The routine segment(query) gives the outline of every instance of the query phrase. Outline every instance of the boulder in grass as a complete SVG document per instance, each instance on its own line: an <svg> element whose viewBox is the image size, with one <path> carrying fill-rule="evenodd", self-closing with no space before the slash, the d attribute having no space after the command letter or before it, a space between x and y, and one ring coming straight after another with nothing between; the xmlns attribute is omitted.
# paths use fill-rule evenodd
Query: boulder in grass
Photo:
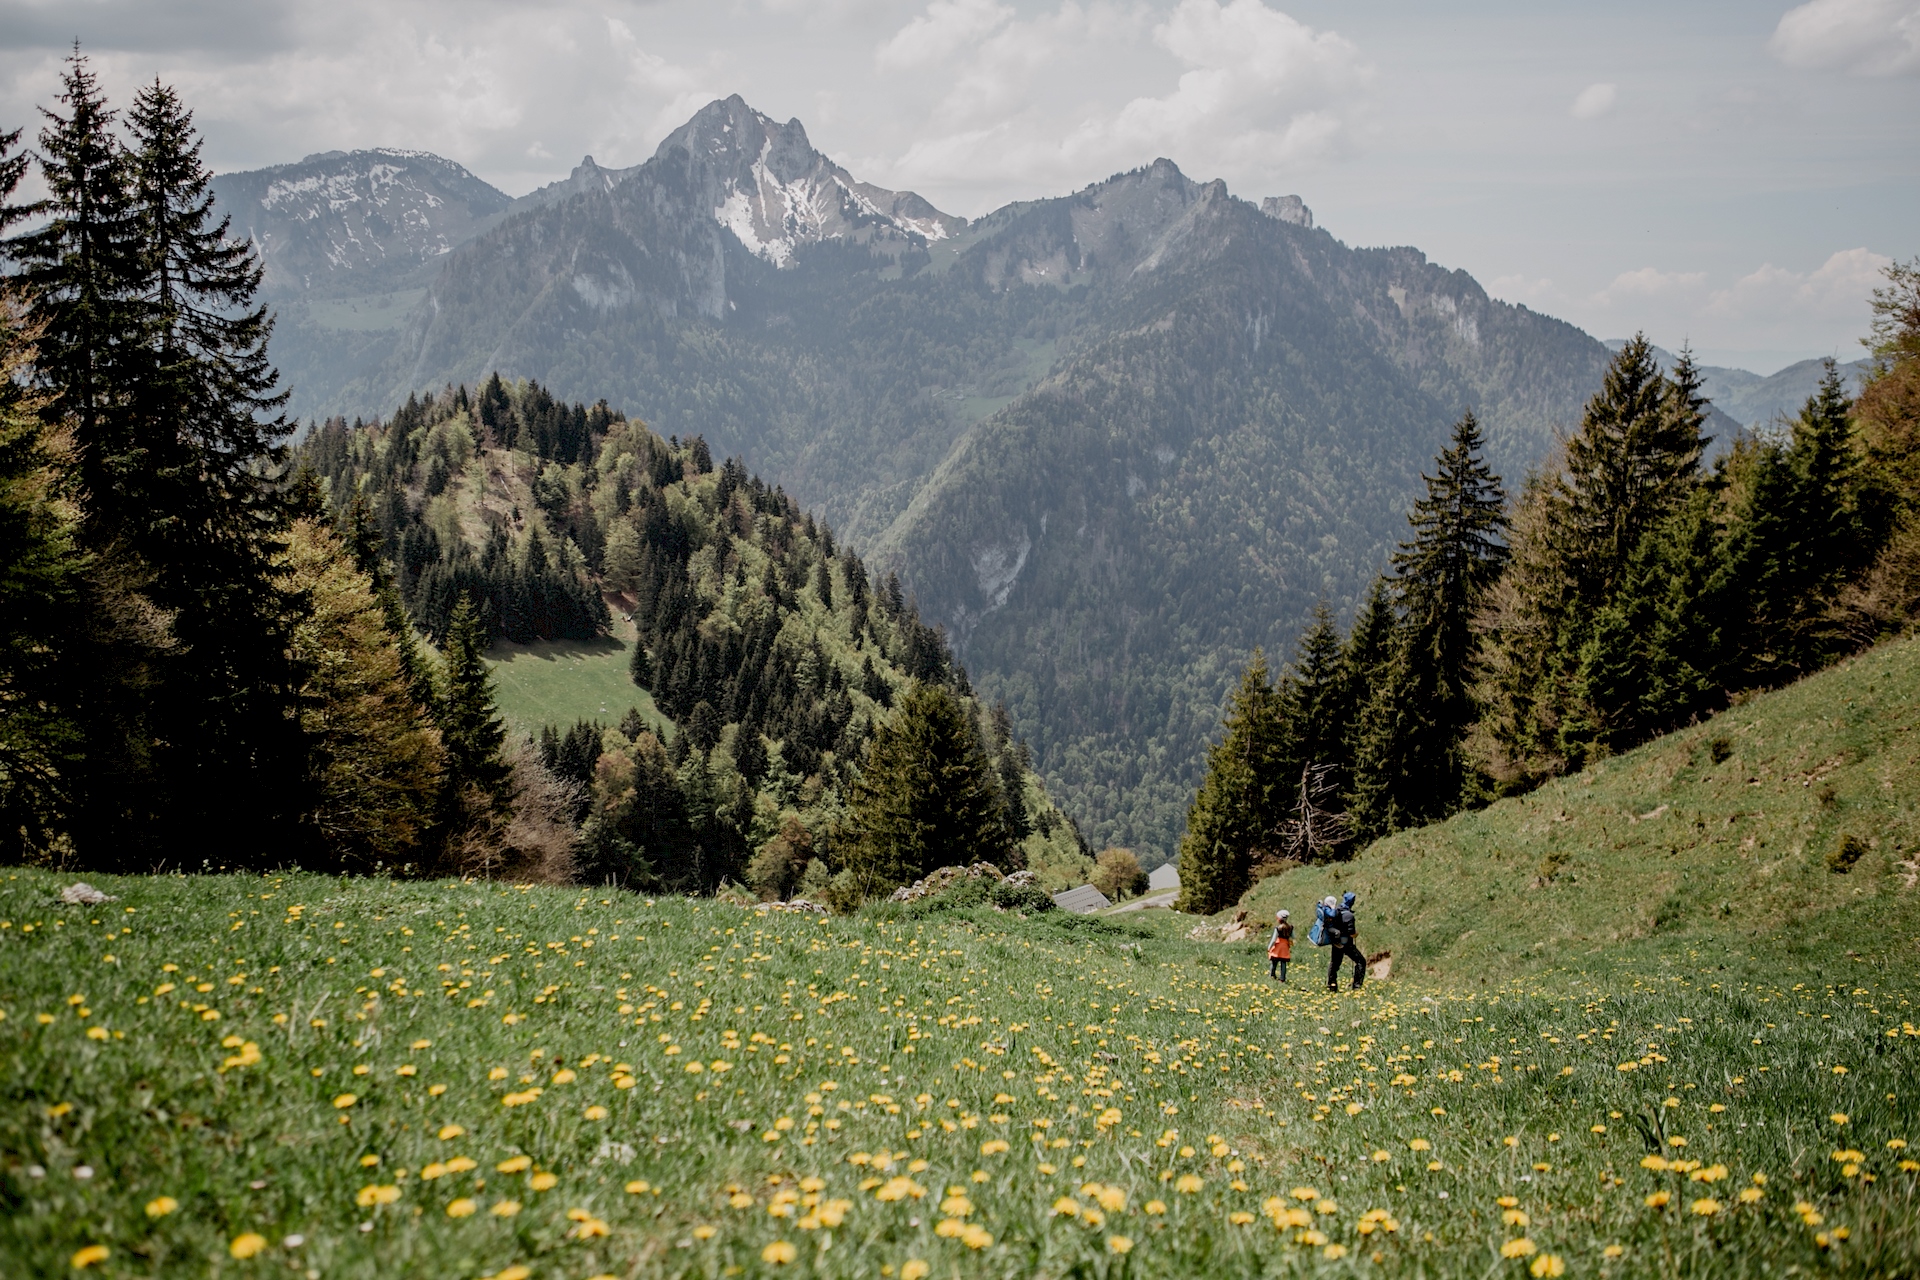
<svg viewBox="0 0 1920 1280"><path fill-rule="evenodd" d="M59 902L68 905L92 905L117 900L116 898L103 892L84 882L77 882L64 888L59 895Z"/></svg>
<svg viewBox="0 0 1920 1280"><path fill-rule="evenodd" d="M1390 949L1367 956L1367 975L1369 980L1382 981L1390 979L1393 957Z"/></svg>

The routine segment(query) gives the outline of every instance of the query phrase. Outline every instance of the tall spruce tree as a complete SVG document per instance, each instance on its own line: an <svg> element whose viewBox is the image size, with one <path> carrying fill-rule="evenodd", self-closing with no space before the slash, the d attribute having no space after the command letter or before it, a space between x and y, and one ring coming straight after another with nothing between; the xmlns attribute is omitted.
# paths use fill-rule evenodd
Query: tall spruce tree
<svg viewBox="0 0 1920 1280"><path fill-rule="evenodd" d="M491 676L484 657L489 635L470 599L463 598L454 608L444 656L443 689L440 698L439 726L448 758L448 782L457 792L473 788L496 802L501 799L509 770L501 755L507 731L497 712Z"/></svg>
<svg viewBox="0 0 1920 1280"><path fill-rule="evenodd" d="M71 419L90 541L96 545L121 537L128 522L145 520L155 468L179 464L175 454L136 434L127 397L143 372L144 334L138 288L142 267L139 228L130 196L129 159L114 131L115 115L76 44L63 72L58 102L64 111L41 109L47 123L39 135L38 167L48 195L35 209L45 219L5 245L16 278L24 287L36 333L35 374L52 396L48 411Z"/></svg>
<svg viewBox="0 0 1920 1280"><path fill-rule="evenodd" d="M1865 555L1876 548L1883 531L1867 528L1856 490L1857 459L1851 436L1851 402L1834 362L1828 359L1820 385L1792 423L1786 440L1761 443L1739 505L1739 571L1748 586L1743 683L1770 683L1808 673L1828 663L1850 644L1831 607L1840 584L1864 566Z"/></svg>
<svg viewBox="0 0 1920 1280"><path fill-rule="evenodd" d="M1600 390L1586 405L1579 431L1567 442L1563 467L1552 489L1554 535L1578 595L1577 606L1595 612L1605 605L1642 536L1683 502L1696 479L1704 447L1705 402L1700 393L1701 373L1684 348L1670 378L1662 375L1650 343L1637 333L1611 361Z"/></svg>
<svg viewBox="0 0 1920 1280"><path fill-rule="evenodd" d="M1234 904L1249 887L1256 849L1265 849L1273 842L1289 808L1298 778L1286 776L1284 707L1271 680L1264 654L1256 649L1228 703L1222 740L1209 751L1208 769L1189 811L1186 831L1179 850L1181 889L1178 910L1209 915Z"/></svg>
<svg viewBox="0 0 1920 1280"><path fill-rule="evenodd" d="M1364 712L1361 742L1355 763L1354 816L1362 833L1377 834L1444 817L1461 803L1469 781L1464 739L1479 713L1472 694L1476 643L1473 622L1506 563L1504 491L1483 458L1484 439L1470 411L1456 424L1450 444L1438 457L1435 474L1424 478L1427 491L1408 516L1414 535L1393 557L1400 615L1393 655Z"/></svg>
<svg viewBox="0 0 1920 1280"><path fill-rule="evenodd" d="M966 705L945 685L917 681L904 695L892 720L875 728L853 798L852 819L859 838L852 866L867 893L914 879L938 867L986 861L1004 865L1010 853L1001 787Z"/></svg>
<svg viewBox="0 0 1920 1280"><path fill-rule="evenodd" d="M1309 626L1298 642L1292 667L1283 675L1279 690L1286 732L1280 767L1284 777L1296 779L1303 769L1313 767L1323 770L1324 785L1337 793L1345 789L1351 766L1348 744L1351 710L1339 632L1331 609L1324 600L1316 603Z"/></svg>

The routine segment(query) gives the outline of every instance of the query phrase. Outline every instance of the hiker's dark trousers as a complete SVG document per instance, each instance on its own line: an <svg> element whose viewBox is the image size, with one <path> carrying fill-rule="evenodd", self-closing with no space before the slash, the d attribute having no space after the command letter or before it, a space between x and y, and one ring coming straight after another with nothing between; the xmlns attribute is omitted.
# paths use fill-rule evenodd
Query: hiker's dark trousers
<svg viewBox="0 0 1920 1280"><path fill-rule="evenodd" d="M1353 966L1353 988L1357 990L1363 985L1366 974L1366 959L1353 941L1331 945L1328 978L1329 990L1337 989L1342 958L1350 958Z"/></svg>
<svg viewBox="0 0 1920 1280"><path fill-rule="evenodd" d="M1286 972L1289 960L1285 958L1270 957L1270 977L1277 977L1281 982L1286 982Z"/></svg>

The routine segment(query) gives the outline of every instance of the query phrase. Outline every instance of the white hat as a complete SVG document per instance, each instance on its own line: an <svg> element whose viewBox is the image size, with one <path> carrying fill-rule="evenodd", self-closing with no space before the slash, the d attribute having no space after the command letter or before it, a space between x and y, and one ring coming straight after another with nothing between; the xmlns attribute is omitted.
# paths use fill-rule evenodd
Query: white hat
<svg viewBox="0 0 1920 1280"><path fill-rule="evenodd" d="M1282 909L1277 912L1277 919L1285 919L1289 917L1289 911L1285 909Z"/></svg>

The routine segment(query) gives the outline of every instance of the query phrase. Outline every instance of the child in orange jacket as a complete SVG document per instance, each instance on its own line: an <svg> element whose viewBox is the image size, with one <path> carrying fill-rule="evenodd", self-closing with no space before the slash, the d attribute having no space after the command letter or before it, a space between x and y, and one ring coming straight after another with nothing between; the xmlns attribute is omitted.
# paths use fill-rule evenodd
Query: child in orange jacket
<svg viewBox="0 0 1920 1280"><path fill-rule="evenodd" d="M1267 953L1270 961L1270 977L1277 977L1282 983L1287 980L1286 973L1291 954L1293 931L1288 911L1283 909L1277 913L1274 930Z"/></svg>

